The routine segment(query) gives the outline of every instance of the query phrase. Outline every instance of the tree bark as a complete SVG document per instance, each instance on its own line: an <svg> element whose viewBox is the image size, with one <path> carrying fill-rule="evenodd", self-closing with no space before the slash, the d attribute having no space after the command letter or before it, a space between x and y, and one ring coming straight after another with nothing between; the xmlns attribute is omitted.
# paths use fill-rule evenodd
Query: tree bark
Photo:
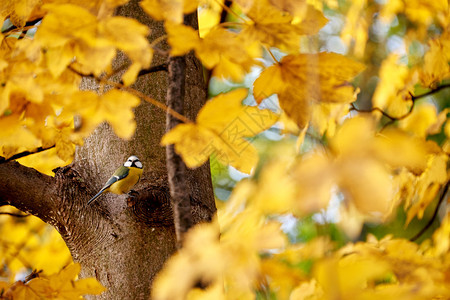
<svg viewBox="0 0 450 300"><path fill-rule="evenodd" d="M176 249L176 238L167 175L165 149L158 144L165 131L166 119L165 112L143 101L135 111L137 127L134 137L129 141L119 140L107 124L100 125L85 142L84 146L77 149L74 161L70 166L57 169L54 178L42 174L13 162L0 164L0 205L9 204L37 216L57 229L66 243L74 259L82 265L81 277L96 277L108 290L94 299L149 299L152 280L167 259ZM144 172L140 183L134 188L139 194L132 199L126 195L104 194L91 206L86 204L90 197L96 193L114 171L131 155L137 155L144 164ZM186 170L187 187L186 194L191 195L190 201L192 221L196 223L210 220L215 212L215 206L210 176L209 165L205 165L196 170ZM186 57L185 102L185 115L193 120L206 99L206 89L200 63L191 55ZM168 83L166 71L142 75L133 87L158 101L165 102ZM134 0L119 8L118 14L136 19L151 28L151 41L165 34L162 23L151 20L140 8ZM153 61L154 66L165 63L168 57L156 56ZM92 88L92 83L86 81L83 88ZM116 62L120 66L125 60Z"/></svg>

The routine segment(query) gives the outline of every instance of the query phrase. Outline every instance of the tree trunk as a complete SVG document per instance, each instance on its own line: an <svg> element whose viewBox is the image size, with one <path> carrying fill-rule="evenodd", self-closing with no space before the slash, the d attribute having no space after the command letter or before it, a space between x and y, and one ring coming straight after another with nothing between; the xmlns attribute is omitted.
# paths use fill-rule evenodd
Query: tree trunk
<svg viewBox="0 0 450 300"><path fill-rule="evenodd" d="M134 137L129 141L119 140L107 124L100 125L77 151L73 165L57 169L55 179L13 162L0 164L0 205L10 204L22 210L36 215L57 229L67 244L75 261L80 262L82 266L81 277L95 277L109 289L95 299L149 299L152 280L167 259L176 249L176 239L167 176L165 150L159 143L166 126L165 112L143 101L135 111L137 127ZM104 194L91 206L85 204L97 192L111 175L130 155L137 155L144 165L144 173L139 184L134 188L139 194L132 199L126 195ZM187 170L188 192L191 199L191 212L194 223L210 220L215 212L214 200L210 176L209 165L205 165L195 170ZM191 55L186 60L186 71L185 116L193 120L206 98L206 90L200 63ZM167 72L157 72L140 77L134 87L149 96L164 103L167 91ZM139 8L137 1L132 1L118 10L118 14L135 18L151 28L151 40L164 35L163 24L152 20ZM156 55L153 61L154 66L166 62L168 58ZM93 88L86 81L84 88ZM118 65L124 63L119 58Z"/></svg>

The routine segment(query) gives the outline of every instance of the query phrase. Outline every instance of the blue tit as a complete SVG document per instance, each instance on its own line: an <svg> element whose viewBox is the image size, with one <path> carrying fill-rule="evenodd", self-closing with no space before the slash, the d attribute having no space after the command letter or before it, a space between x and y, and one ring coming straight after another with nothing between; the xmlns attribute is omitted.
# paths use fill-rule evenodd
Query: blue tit
<svg viewBox="0 0 450 300"><path fill-rule="evenodd" d="M143 172L143 165L136 156L130 156L124 164L124 165L118 168L115 172L109 179L100 191L92 198L88 202L88 204L92 203L95 200L104 192L111 192L117 194L121 194L128 193L133 186L138 182Z"/></svg>

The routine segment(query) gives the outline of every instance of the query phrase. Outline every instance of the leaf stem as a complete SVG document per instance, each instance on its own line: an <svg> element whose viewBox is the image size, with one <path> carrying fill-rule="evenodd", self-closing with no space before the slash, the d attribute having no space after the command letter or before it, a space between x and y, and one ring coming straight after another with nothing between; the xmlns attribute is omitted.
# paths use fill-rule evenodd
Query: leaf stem
<svg viewBox="0 0 450 300"><path fill-rule="evenodd" d="M270 55L274 61L275 63L279 64L279 62L274 55L270 49L271 48L265 47L266 50Z"/></svg>
<svg viewBox="0 0 450 300"><path fill-rule="evenodd" d="M164 104L146 95L145 94L134 89L126 86L120 83L109 81L104 81L109 85L111 85L131 93L140 98L161 109L172 115L174 117L185 123L192 123L192 121Z"/></svg>

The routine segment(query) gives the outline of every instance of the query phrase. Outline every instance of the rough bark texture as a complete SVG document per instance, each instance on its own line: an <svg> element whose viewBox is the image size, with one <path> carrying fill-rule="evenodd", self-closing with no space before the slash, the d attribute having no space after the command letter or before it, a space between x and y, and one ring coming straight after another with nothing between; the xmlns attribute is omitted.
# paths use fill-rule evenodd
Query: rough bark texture
<svg viewBox="0 0 450 300"><path fill-rule="evenodd" d="M177 248L181 247L184 234L192 227L193 223L191 211L191 205L190 201L191 197L190 193L186 193L188 190L188 183L186 179L186 166L180 156L176 153L173 145L168 145L166 150L168 177L174 218L175 229L177 240ZM185 114L184 107L185 90L186 64L186 56L169 57L168 71L169 79L166 102L168 107L181 114ZM171 130L182 122L167 112L166 123L166 130L169 131ZM196 14L191 14L185 17L184 24L192 27L198 29Z"/></svg>
<svg viewBox="0 0 450 300"><path fill-rule="evenodd" d="M81 277L96 277L108 288L107 292L94 299L149 299L152 280L167 259L176 249L176 239L167 176L165 149L158 144L166 128L165 112L144 102L135 111L137 127L134 137L129 141L119 140L107 124L100 125L77 151L73 165L57 169L55 179L13 162L0 164L0 205L10 204L39 217L56 228L61 234L76 261L82 264ZM137 155L144 164L144 172L141 182L134 188L139 194L133 198L123 195L103 194L94 205L86 205L89 198L97 192L112 173L129 155ZM185 193L191 195L190 212L194 223L210 220L215 212L215 208L208 164L194 170L186 170L187 186ZM193 120L206 98L206 92L201 66L192 55L186 58L186 75L185 112L187 117ZM134 88L164 103L167 91L167 72L157 72L140 77ZM152 40L164 34L163 25L150 19L139 7L137 1L132 1L119 9L118 13L123 16L132 17L149 26L152 31L150 38ZM154 66L166 62L166 57L156 57L153 62ZM85 88L92 88L92 84L86 81ZM126 61L118 59L117 65L121 65Z"/></svg>

